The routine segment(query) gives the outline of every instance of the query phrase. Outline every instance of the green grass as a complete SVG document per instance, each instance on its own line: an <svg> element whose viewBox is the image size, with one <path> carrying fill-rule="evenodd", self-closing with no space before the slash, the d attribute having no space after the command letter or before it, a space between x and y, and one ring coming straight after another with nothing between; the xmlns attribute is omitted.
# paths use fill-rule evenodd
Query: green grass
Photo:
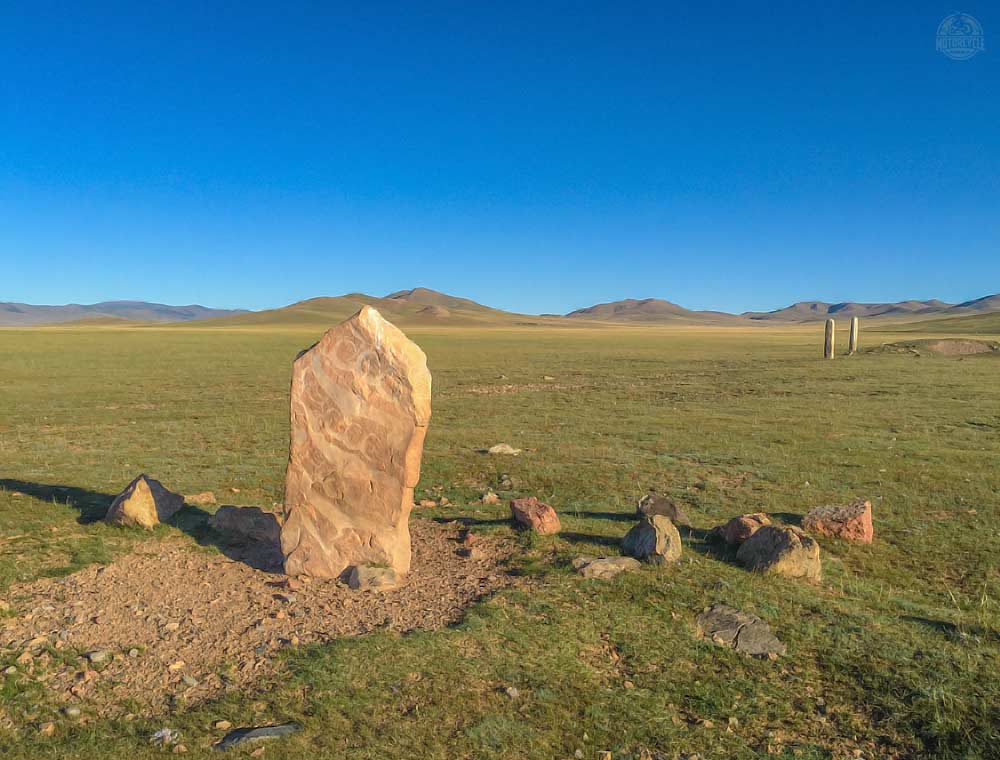
<svg viewBox="0 0 1000 760"><path fill-rule="evenodd" d="M214 719L246 723L297 720L304 732L267 748L265 758L569 758L611 749L616 759L698 752L710 758L794 757L839 759L862 747L870 757L990 758L1000 742L1000 513L1000 358L989 356L952 360L873 353L829 362L817 358L822 324L803 328L409 328L428 355L434 378L434 410L418 495L437 488L454 503L422 516L480 518L479 530L507 534L506 509L472 503L508 473L518 495L537 495L560 510L563 534L526 542L524 566L535 578L529 592L506 592L480 604L455 628L400 637L380 634L295 650L283 675L245 694L128 722L58 719L42 688L0 680L0 755L7 757L158 757L147 736L165 724L183 731L190 756L210 756ZM0 409L0 586L107 561L147 537L89 522L136 473L146 470L180 493L214 490L222 499L267 506L280 501L287 442L287 387L291 359L319 336L316 329L287 324L278 329L92 328L0 331L0 369L6 402ZM748 574L689 535L682 564L601 582L581 580L567 565L575 555L615 552L638 497L650 486L670 493L703 529L736 514L764 510L791 524L812 506L865 496L875 505L876 543L867 547L822 539L825 581L820 587ZM778 663L748 659L695 638L694 617L713 601L725 601L767 618L790 650ZM527 450L518 458L485 457L474 450L502 441ZM54 718L56 736L39 737L37 724Z"/></svg>

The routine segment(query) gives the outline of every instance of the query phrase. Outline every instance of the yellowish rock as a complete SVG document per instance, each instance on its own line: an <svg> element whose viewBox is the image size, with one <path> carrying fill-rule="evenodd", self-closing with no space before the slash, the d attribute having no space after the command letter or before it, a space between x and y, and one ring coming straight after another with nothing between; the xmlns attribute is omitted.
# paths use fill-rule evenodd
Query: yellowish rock
<svg viewBox="0 0 1000 760"><path fill-rule="evenodd" d="M184 506L184 497L167 489L158 481L140 473L113 502L105 516L105 521L110 524L138 527L150 529L167 520Z"/></svg>

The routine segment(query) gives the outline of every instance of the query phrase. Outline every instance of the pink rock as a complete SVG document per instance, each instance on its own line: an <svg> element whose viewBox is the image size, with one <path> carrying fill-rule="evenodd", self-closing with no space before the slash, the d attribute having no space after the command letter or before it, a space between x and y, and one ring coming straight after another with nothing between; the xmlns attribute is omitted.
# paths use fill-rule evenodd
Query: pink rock
<svg viewBox="0 0 1000 760"><path fill-rule="evenodd" d="M858 500L847 505L820 506L811 510L802 520L802 527L807 531L826 536L841 538L850 541L862 543L871 543L874 535L871 502L866 500Z"/></svg>
<svg viewBox="0 0 1000 760"><path fill-rule="evenodd" d="M726 523L713 529L713 534L719 537L730 545L737 545L741 544L751 537L757 530L764 526L771 525L771 521L765 513L755 513L738 516L731 519Z"/></svg>
<svg viewBox="0 0 1000 760"><path fill-rule="evenodd" d="M560 520L552 507L540 501L535 496L511 500L510 507L513 518L518 524L541 534L551 534L558 533L561 528Z"/></svg>

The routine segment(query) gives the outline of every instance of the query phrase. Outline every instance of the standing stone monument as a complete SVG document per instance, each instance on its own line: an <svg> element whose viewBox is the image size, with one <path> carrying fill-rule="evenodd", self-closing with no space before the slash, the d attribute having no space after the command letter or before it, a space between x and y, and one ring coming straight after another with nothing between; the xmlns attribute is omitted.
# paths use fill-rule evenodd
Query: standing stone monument
<svg viewBox="0 0 1000 760"><path fill-rule="evenodd" d="M291 433L284 502L285 517L280 536L286 574L338 578L347 568L363 565L388 566L400 574L409 571L411 554L408 518L413 502L413 489L418 482L423 443L430 416L431 378L423 351L372 307L365 306L354 316L326 332L317 344L300 354L293 365L291 392Z"/></svg>
<svg viewBox="0 0 1000 760"><path fill-rule="evenodd" d="M855 316L851 319L849 338L849 346L848 353L853 356L858 351L859 337L859 318Z"/></svg>

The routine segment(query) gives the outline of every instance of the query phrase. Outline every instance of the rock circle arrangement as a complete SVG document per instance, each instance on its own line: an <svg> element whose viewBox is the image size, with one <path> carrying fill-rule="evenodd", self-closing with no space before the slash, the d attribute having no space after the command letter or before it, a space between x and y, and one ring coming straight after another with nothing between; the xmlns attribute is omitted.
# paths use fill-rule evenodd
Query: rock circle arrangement
<svg viewBox="0 0 1000 760"><path fill-rule="evenodd" d="M356 315L327 331L317 343L300 354L293 362L290 399L290 442L282 513L223 504L208 520L208 526L231 541L273 546L287 578L273 601L290 607L273 610L268 620L287 620L296 593L318 604L329 604L302 585L325 579L338 580L354 591L376 592L366 597L369 604L386 603L413 591L409 518L419 477L424 442L431 414L431 377L422 350L371 307L365 306ZM809 533L863 543L873 541L871 502L861 499L846 505L814 507L802 520L802 528L774 524L765 512L737 515L707 534L734 549L736 561L748 570L815 582L822 580L820 545ZM679 562L683 549L679 527L691 529L692 521L681 505L652 489L636 503L637 522L620 541L621 557L576 557L571 565L584 579L609 580L647 565L666 566ZM697 618L699 635L750 656L774 658L787 650L761 618L720 603L705 609ZM185 498L142 473L114 500L105 517L107 523L150 529L170 519L185 505ZM544 535L557 535L563 527L555 509L533 495L509 500L513 526ZM466 528L448 551L451 563L486 566L490 559ZM518 456L522 450L501 443L481 451L496 456ZM189 497L189 503L215 504L214 493L206 492ZM498 478L498 491L509 494L515 488L509 474ZM477 498L484 506L502 503L492 489ZM449 504L448 498L421 500L418 505L429 508ZM179 661L178 676L198 684ZM102 655L94 649L91 662Z"/></svg>

